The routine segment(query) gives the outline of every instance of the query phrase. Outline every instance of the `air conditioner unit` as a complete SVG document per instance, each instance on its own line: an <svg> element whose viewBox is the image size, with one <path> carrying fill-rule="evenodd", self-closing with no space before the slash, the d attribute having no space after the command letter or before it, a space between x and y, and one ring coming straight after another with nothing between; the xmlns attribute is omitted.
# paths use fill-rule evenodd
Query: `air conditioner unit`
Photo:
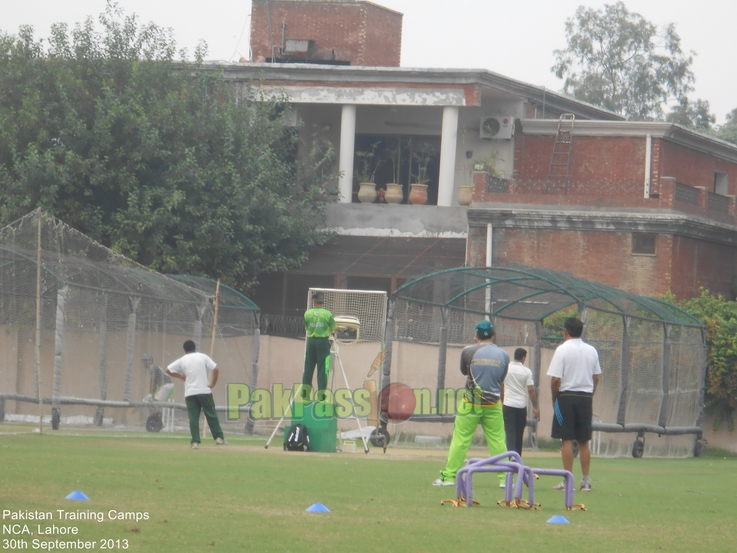
<svg viewBox="0 0 737 553"><path fill-rule="evenodd" d="M500 116L488 117L489 116L481 118L480 124L480 138L487 139L511 139L514 132L514 118L509 116Z"/></svg>

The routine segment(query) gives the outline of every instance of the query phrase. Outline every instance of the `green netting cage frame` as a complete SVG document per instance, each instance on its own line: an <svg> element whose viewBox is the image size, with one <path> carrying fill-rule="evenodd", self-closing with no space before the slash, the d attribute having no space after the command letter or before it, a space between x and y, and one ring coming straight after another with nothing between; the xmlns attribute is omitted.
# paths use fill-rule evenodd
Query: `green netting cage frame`
<svg viewBox="0 0 737 553"><path fill-rule="evenodd" d="M149 348L167 341L172 350L169 356L158 361L164 363L181 355L181 341L187 337L199 342L217 343L218 347L239 337L248 349L232 353L254 387L258 372L260 309L254 302L234 289L221 283L217 296L218 312L217 326L213 325L217 282L208 278L180 275L164 275L143 266L106 247L40 209L35 210L0 230L0 324L14 347L0 362L0 422L6 417L6 401L16 401L14 412L20 404L52 405L51 426L58 428L62 405L82 408L97 407L94 424L101 425L106 416L104 409L122 411L131 407L187 410L183 404L164 404L136 399L139 389L147 388L147 373L142 371L140 360L149 357ZM79 394L65 379L72 373L85 374L76 379L86 386ZM26 361L22 368L19 363L22 347ZM45 391L41 391L40 374L43 370ZM86 362L72 363L78 353ZM117 376L114 386L109 382L112 376ZM19 328L25 333L21 344ZM75 338L74 347L66 339Z"/></svg>
<svg viewBox="0 0 737 553"><path fill-rule="evenodd" d="M575 305L582 309L593 302L607 302L611 311L624 315L631 315L669 323L698 327L703 326L697 318L668 302L619 290L602 284L576 277L568 273L513 264L500 267L464 267L439 271L408 281L392 294L392 299L405 298L485 316L499 316L521 320L540 321L559 310ZM477 309L459 306L460 300L479 289L491 288L502 283L514 283L527 293L518 297L495 301L489 308ZM463 282L475 278L480 282L469 288L449 290L447 297L428 300L422 297L420 285L446 275L465 277ZM552 293L560 298L556 304L536 302L536 298ZM525 305L524 313L518 312L510 315L515 305ZM649 317L633 312L632 306L650 313ZM605 309L599 305L597 309Z"/></svg>
<svg viewBox="0 0 737 553"><path fill-rule="evenodd" d="M706 344L704 328L698 319L668 302L620 290L562 272L516 264L492 267L464 267L434 272L408 281L390 296L385 344L387 352L382 369L381 387L391 382L392 344L404 341L438 346L437 390L444 389L447 347L453 344L470 343L475 322L482 318L490 319L498 330L509 324L525 323L534 330L528 344L533 350L531 368L539 398L541 348L556 344L556 338L545 334L543 322L547 317L566 309L578 309L585 324L584 339L596 346L603 330L596 322L604 317L622 324L615 334L619 341L612 357L620 366L610 367L602 360L602 371L610 370L619 379L618 401L612 406L610 419L594 423L594 430L611 433L637 433L632 452L635 457L642 455L642 445L646 432L661 435L691 435L695 437L693 452L698 456L703 449L703 398L706 367ZM662 382L662 387L645 398L658 403L657 421L633 421L633 406L644 401L638 394L638 382L645 364L634 333L643 327L656 330L649 347L657 352L654 358L656 387ZM451 422L452 416L446 415L412 416L417 422ZM498 345L514 346L513 340L507 340L498 332ZM536 436L537 422L533 419L527 422Z"/></svg>

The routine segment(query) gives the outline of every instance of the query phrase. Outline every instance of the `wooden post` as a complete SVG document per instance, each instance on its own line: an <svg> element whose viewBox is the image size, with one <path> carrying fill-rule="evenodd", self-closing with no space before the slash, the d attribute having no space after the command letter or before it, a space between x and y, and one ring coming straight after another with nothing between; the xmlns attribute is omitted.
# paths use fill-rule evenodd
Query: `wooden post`
<svg viewBox="0 0 737 553"><path fill-rule="evenodd" d="M42 227L42 213L39 208L38 215L37 244L37 270L36 311L35 350L35 367L37 383L39 406L39 433L43 434L43 410L41 386L41 374L40 370L41 362L41 249Z"/></svg>
<svg viewBox="0 0 737 553"><path fill-rule="evenodd" d="M214 310L212 330L211 339L210 349L209 354L211 358L214 354L214 350L217 324L218 315L219 299L220 279L218 279L216 284L216 288L214 306Z"/></svg>
<svg viewBox="0 0 737 553"><path fill-rule="evenodd" d="M220 279L218 279L216 284L216 288L214 304L214 309L212 329L210 346L209 355L212 359L214 353L215 342L217 325L219 302ZM207 432L207 425L206 420L203 425L203 429L202 436L206 438ZM208 382L211 382L211 377L208 373Z"/></svg>

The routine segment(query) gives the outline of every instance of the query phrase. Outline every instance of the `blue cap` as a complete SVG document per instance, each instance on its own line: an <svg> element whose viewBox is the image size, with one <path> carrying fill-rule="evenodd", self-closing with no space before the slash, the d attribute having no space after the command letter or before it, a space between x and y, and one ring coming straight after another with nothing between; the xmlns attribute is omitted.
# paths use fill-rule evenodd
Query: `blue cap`
<svg viewBox="0 0 737 553"><path fill-rule="evenodd" d="M487 320L482 320L477 323L476 328L476 333L479 338L487 339L491 337L494 331L494 328L491 322Z"/></svg>

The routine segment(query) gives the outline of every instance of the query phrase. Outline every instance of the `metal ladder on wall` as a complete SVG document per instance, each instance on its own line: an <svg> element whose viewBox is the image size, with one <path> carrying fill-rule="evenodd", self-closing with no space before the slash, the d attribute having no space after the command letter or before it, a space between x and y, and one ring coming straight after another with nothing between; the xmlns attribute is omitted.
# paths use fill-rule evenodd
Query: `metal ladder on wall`
<svg viewBox="0 0 737 553"><path fill-rule="evenodd" d="M567 188L568 183L572 141L572 136L575 120L575 114L562 114L559 119L556 137L551 158L548 179L548 189L555 188L559 185L563 184Z"/></svg>

